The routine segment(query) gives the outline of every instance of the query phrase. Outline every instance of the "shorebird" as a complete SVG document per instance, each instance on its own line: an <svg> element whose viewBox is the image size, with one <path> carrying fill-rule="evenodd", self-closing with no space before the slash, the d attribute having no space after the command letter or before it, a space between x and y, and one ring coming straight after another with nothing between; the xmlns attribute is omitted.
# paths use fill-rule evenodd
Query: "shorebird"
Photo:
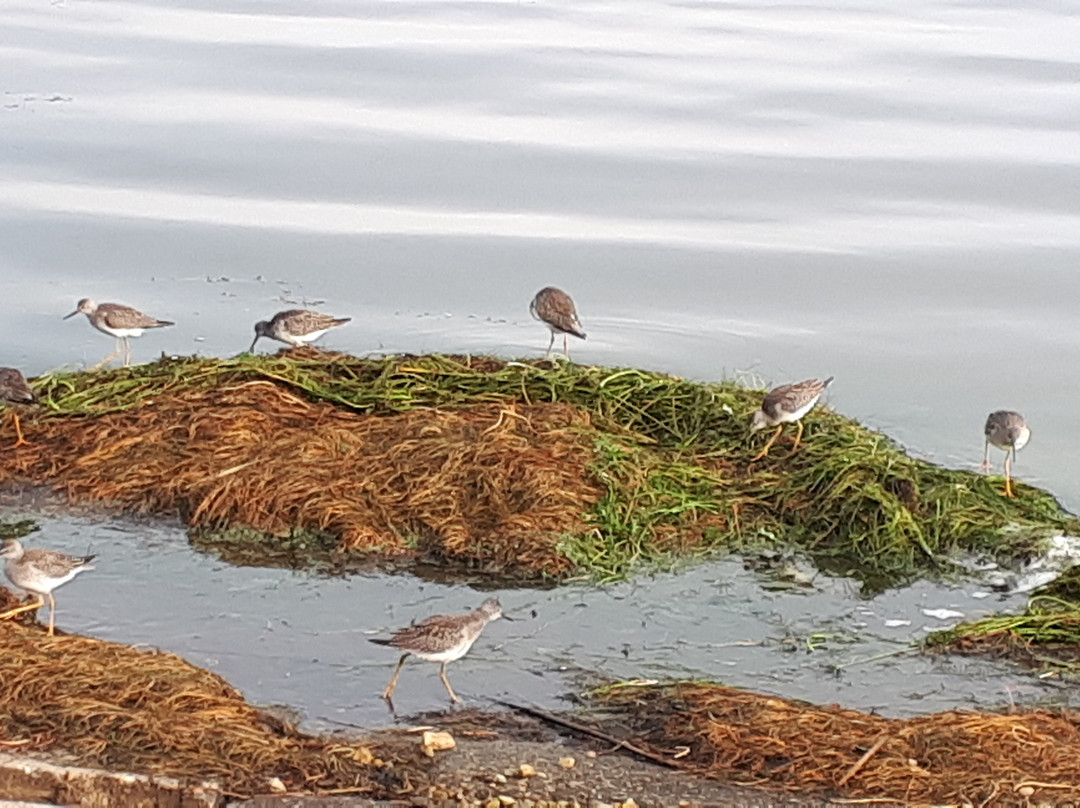
<svg viewBox="0 0 1080 808"><path fill-rule="evenodd" d="M768 427L777 426L776 432L761 451L753 458L752 462L765 457L782 432L784 423L798 422L798 428L793 451L798 449L803 431L803 424L801 420L817 403L827 387L835 378L831 376L823 381L812 379L777 387L765 395L761 408L753 414L751 429L752 433Z"/></svg>
<svg viewBox="0 0 1080 808"><path fill-rule="evenodd" d="M0 615L0 619L8 619L20 613L37 609L44 605L46 595L50 604L48 635L54 635L55 615L55 600L51 592L83 571L94 569L90 563L96 556L77 557L51 550L35 548L26 550L17 539L8 539L0 550L0 558L5 559L5 573L12 583L34 595L36 599L35 603L21 605Z"/></svg>
<svg viewBox="0 0 1080 808"><path fill-rule="evenodd" d="M93 328L117 338L115 352L90 369L95 370L103 366L124 352L124 365L129 366L131 357L130 338L141 336L144 330L175 325L173 322L160 320L150 317L135 309L124 305L113 303L96 303L90 299L83 299L78 302L76 310L67 315L62 319L68 319L80 313L85 314Z"/></svg>
<svg viewBox="0 0 1080 808"><path fill-rule="evenodd" d="M395 632L390 639L370 639L373 643L393 647L403 651L392 678L382 695L387 701L391 700L404 663L410 654L425 660L440 663L440 677L453 703L460 702L453 690L446 675L446 667L449 662L459 659L466 654L489 622L502 617L502 608L497 598L488 598L479 608L469 613L457 615L435 615Z"/></svg>
<svg viewBox="0 0 1080 808"><path fill-rule="evenodd" d="M340 326L351 321L349 317L339 318L309 310L296 309L279 312L268 321L260 321L255 324L255 337L248 352L252 353L259 338L266 337L285 343L293 347L300 347L316 340L332 328Z"/></svg>
<svg viewBox="0 0 1080 808"><path fill-rule="evenodd" d="M987 418L984 429L985 436L983 470L989 471L992 467L989 457L989 448L991 444L1005 451L1004 469L1005 473L1005 487L1003 495L1009 497L1015 497L1011 483L1011 465L1015 462L1016 452L1024 447L1030 439L1031 432L1023 417L1018 412L1001 410L991 413Z"/></svg>
<svg viewBox="0 0 1080 808"><path fill-rule="evenodd" d="M17 369L5 367L0 367L0 400L10 405L29 404L35 402L36 398L24 375ZM15 447L27 445L22 432L17 410L13 408L13 416L17 439Z"/></svg>
<svg viewBox="0 0 1080 808"><path fill-rule="evenodd" d="M569 359L567 334L571 334L583 340L587 337L580 323L574 302L568 294L554 287L546 287L538 292L530 304L530 312L533 317L545 323L552 332L546 356L550 357L556 336L560 332L563 336L565 357Z"/></svg>

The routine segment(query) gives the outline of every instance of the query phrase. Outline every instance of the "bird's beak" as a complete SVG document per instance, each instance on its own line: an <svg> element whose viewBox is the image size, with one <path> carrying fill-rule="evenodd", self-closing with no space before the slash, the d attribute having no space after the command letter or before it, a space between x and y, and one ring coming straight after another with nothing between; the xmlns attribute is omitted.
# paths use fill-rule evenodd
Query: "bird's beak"
<svg viewBox="0 0 1080 808"><path fill-rule="evenodd" d="M505 614L502 614L500 618L511 622L515 622L517 620Z"/></svg>
<svg viewBox="0 0 1080 808"><path fill-rule="evenodd" d="M74 316L80 312L77 308L76 310L67 315L62 318L64 320L68 319Z"/></svg>
<svg viewBox="0 0 1080 808"><path fill-rule="evenodd" d="M251 344L251 345L248 350L247 353L253 353L254 349L255 346L259 338L258 334Z"/></svg>

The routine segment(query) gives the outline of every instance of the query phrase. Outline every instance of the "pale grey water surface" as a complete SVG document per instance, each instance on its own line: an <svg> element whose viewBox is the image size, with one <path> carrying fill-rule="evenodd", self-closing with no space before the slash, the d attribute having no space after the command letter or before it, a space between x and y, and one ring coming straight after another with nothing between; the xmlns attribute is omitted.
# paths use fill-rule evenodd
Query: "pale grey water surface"
<svg viewBox="0 0 1080 808"><path fill-rule="evenodd" d="M981 460L981 423L992 408L1025 412L1035 433L1016 471L1080 508L1075 372L1080 363L1080 6L1043 2L543 2L6 0L0 7L0 361L33 373L96 363L112 341L67 314L80 296L125 302L178 324L135 342L137 360L167 352L230 355L248 347L253 322L296 302L355 319L323 343L348 352L463 351L515 356L542 353L548 334L527 316L530 295L551 282L574 294L590 339L573 347L579 362L641 366L706 379L749 373L769 383L835 373L830 405L892 434L920 456L966 468ZM1037 697L1045 687L985 663L887 658L830 673L826 667L894 649L936 622L920 609L948 607L969 615L1004 604L971 598L972 589L919 586L860 603L845 582L820 579L808 594L767 593L733 561L610 587L504 592L506 606L538 617L494 626L452 675L460 691L551 702L584 670L620 676L706 675L753 688L899 713ZM100 568L61 591L62 627L178 651L225 674L257 701L290 703L319 718L366 723L386 719L377 697L394 655L363 642L367 631L478 603L479 593L402 576L362 575L334 580L303 573L235 568L189 551L178 528L49 517L42 542L101 555ZM433 669L406 673L398 705L412 711L442 704ZM807 654L784 652L782 638L818 632L859 638Z"/></svg>

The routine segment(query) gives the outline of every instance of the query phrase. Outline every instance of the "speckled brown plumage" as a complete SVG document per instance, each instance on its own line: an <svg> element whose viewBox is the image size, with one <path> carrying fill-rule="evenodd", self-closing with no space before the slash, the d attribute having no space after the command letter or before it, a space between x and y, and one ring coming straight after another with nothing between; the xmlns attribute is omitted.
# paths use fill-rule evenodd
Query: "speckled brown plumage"
<svg viewBox="0 0 1080 808"><path fill-rule="evenodd" d="M294 347L305 345L316 340L332 328L340 326L351 321L351 317L339 318L309 310L296 309L278 312L268 321L258 321L255 326L255 336L248 353L253 351L259 338L266 337L282 342Z"/></svg>
<svg viewBox="0 0 1080 808"><path fill-rule="evenodd" d="M6 367L0 367L0 400L10 403L32 403L36 400L33 391L25 377L18 369Z"/></svg>
<svg viewBox="0 0 1080 808"><path fill-rule="evenodd" d="M445 672L447 663L460 658L466 654L488 623L502 616L502 607L497 599L491 598L484 601L480 608L468 613L456 615L435 615L397 631L388 639L370 639L373 643L390 646L405 652L400 659L392 679L383 694L384 699L391 700L403 665L409 654L430 661L441 662L440 677L453 703L460 701L452 689Z"/></svg>
<svg viewBox="0 0 1080 808"><path fill-rule="evenodd" d="M793 421L800 417L814 405L834 378L830 377L825 380L809 379L796 383L779 386L767 393L762 402L761 411L766 415L766 426L774 426L779 423Z"/></svg>
<svg viewBox="0 0 1080 808"><path fill-rule="evenodd" d="M551 331L551 338L546 355L550 356L556 335L561 332L564 336L564 354L568 357L568 342L565 335L570 334L582 339L586 339L586 335L580 323L574 302L568 294L554 287L545 287L536 294L530 305L530 311L533 317L545 323Z"/></svg>

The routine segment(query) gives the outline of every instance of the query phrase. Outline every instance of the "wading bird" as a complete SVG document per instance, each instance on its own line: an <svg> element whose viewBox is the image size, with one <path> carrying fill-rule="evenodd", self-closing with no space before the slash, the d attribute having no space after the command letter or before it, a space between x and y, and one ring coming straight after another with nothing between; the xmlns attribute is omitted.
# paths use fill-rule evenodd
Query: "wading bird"
<svg viewBox="0 0 1080 808"><path fill-rule="evenodd" d="M13 584L35 596L35 602L19 606L0 615L0 619L9 619L21 613L39 608L44 605L46 595L50 605L48 635L54 635L56 606L52 591L82 572L94 568L90 563L96 556L77 557L51 550L35 548L26 550L17 539L8 539L0 550L0 558L5 559L5 574Z"/></svg>
<svg viewBox="0 0 1080 808"><path fill-rule="evenodd" d="M565 357L569 359L567 335L573 335L583 340L587 337L580 323L574 302L568 294L554 287L546 287L538 292L530 304L530 312L533 317L545 323L551 331L551 337L545 357L550 357L556 336L560 332L563 336Z"/></svg>
<svg viewBox="0 0 1080 808"><path fill-rule="evenodd" d="M776 431L761 451L751 460L755 461L765 457L782 432L784 423L797 422L798 426L793 451L798 449L803 431L803 424L801 420L818 402L828 385L832 382L834 377L831 376L823 381L812 379L777 387L765 395L761 408L752 415L751 433L776 425Z"/></svg>
<svg viewBox="0 0 1080 808"><path fill-rule="evenodd" d="M446 667L449 662L459 659L467 653L488 623L503 616L501 605L495 597L484 601L480 608L466 614L452 615L435 615L395 632L390 639L370 639L373 643L392 647L404 652L400 659L390 682L382 695L387 701L391 700L404 664L410 654L425 660L440 663L440 677L452 702L461 702L453 690L446 675Z"/></svg>
<svg viewBox="0 0 1080 808"><path fill-rule="evenodd" d="M78 302L76 310L67 315L62 319L68 319L80 313L85 314L93 328L116 338L116 351L91 369L96 370L120 355L123 349L125 366L130 365L131 353L130 338L140 337L146 329L160 328L175 325L170 321L157 320L133 308L115 303L96 303L90 299L83 299Z"/></svg>
<svg viewBox="0 0 1080 808"><path fill-rule="evenodd" d="M268 321L260 321L255 324L255 337L247 353L252 353L259 338L266 337L285 343L293 347L300 347L316 340L332 328L340 326L351 321L351 318L338 318L313 311L296 309L279 312Z"/></svg>
<svg viewBox="0 0 1080 808"><path fill-rule="evenodd" d="M1024 447L1030 439L1031 433L1023 417L1018 412L1001 410L990 413L984 427L985 442L984 447L984 460L980 468L988 472L992 467L989 457L989 448L991 444L1005 451L1004 469L1005 473L1005 485L1003 496L1014 497L1011 482L1011 468L1016 456L1016 452Z"/></svg>

